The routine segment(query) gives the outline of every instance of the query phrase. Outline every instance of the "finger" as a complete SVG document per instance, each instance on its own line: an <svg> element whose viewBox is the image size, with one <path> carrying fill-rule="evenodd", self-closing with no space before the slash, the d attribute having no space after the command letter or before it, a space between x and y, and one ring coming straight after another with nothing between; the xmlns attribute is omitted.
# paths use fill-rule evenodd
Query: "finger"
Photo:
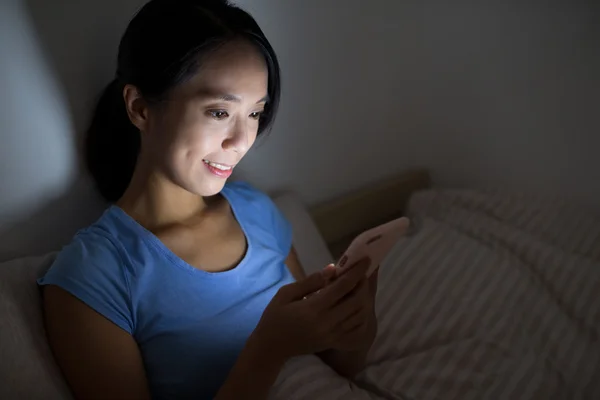
<svg viewBox="0 0 600 400"><path fill-rule="evenodd" d="M331 282L335 279L336 271L335 265L333 264L328 264L322 271L321 269L321 273L325 282L324 286L328 285ZM304 295L304 299L306 299L320 292L320 288L319 290L305 296Z"/></svg>
<svg viewBox="0 0 600 400"><path fill-rule="evenodd" d="M338 278L324 289L321 292L319 297L320 303L322 308L330 308L338 302L353 290L365 276L366 271L368 267L369 262L362 262L359 263L342 276Z"/></svg>
<svg viewBox="0 0 600 400"><path fill-rule="evenodd" d="M372 307L372 303L369 298L369 292L367 280L363 279L359 285L332 307L320 311L322 316L323 320L327 321L330 326L334 327L359 312L368 312Z"/></svg>
<svg viewBox="0 0 600 400"><path fill-rule="evenodd" d="M374 271L368 278L369 285L370 289L373 294L377 292L378 283L379 265Z"/></svg>
<svg viewBox="0 0 600 400"><path fill-rule="evenodd" d="M350 301L341 304L337 307L330 310L331 311L323 315L325 320L327 320L330 326L335 327L347 320L356 314L360 311L362 307L356 302Z"/></svg>
<svg viewBox="0 0 600 400"><path fill-rule="evenodd" d="M347 273L352 270L357 268L361 268L366 265L365 275L370 265L370 258L366 257L349 266L336 268L337 276L338 277L345 275Z"/></svg>
<svg viewBox="0 0 600 400"><path fill-rule="evenodd" d="M336 268L337 276L339 278L347 274L352 274L357 279L359 279L366 275L367 270L368 271L371 262L369 258L363 258L348 267L342 268Z"/></svg>
<svg viewBox="0 0 600 400"><path fill-rule="evenodd" d="M316 272L299 281L281 287L278 294L280 299L285 302L289 302L302 299L306 296L315 292L323 288L327 284L324 274L321 272Z"/></svg>
<svg viewBox="0 0 600 400"><path fill-rule="evenodd" d="M337 273L336 268L334 264L328 264L322 271L326 281L328 282L334 279Z"/></svg>
<svg viewBox="0 0 600 400"><path fill-rule="evenodd" d="M367 303L362 301L358 298L348 298L347 300L343 301L329 311L326 315L327 320L329 320L332 326L336 327L348 320L353 318L360 314L365 312L364 308Z"/></svg>
<svg viewBox="0 0 600 400"><path fill-rule="evenodd" d="M338 324L339 325L335 328L338 333L342 335L346 335L353 332L366 326L367 322L367 319L363 310L360 310L344 321Z"/></svg>
<svg viewBox="0 0 600 400"><path fill-rule="evenodd" d="M361 304L368 300L370 291L369 288L369 282L364 276L350 292L340 299L337 303L333 305L331 309L334 309L340 305L340 304L345 303L350 301L355 302L360 305Z"/></svg>
<svg viewBox="0 0 600 400"><path fill-rule="evenodd" d="M336 341L333 347L342 350L347 351L359 348L365 341L365 334L368 328L368 323L364 321L364 319L347 320L346 323L338 328L339 330L335 332Z"/></svg>
<svg viewBox="0 0 600 400"><path fill-rule="evenodd" d="M402 224L402 228L406 231L410 226L410 219L406 217L403 217L399 219Z"/></svg>
<svg viewBox="0 0 600 400"><path fill-rule="evenodd" d="M331 263L327 265L324 269L325 270L335 271L336 269L336 268L334 263Z"/></svg>
<svg viewBox="0 0 600 400"><path fill-rule="evenodd" d="M378 278L378 276L380 267L379 265L370 273L372 274L368 275L369 280L375 280L375 282Z"/></svg>

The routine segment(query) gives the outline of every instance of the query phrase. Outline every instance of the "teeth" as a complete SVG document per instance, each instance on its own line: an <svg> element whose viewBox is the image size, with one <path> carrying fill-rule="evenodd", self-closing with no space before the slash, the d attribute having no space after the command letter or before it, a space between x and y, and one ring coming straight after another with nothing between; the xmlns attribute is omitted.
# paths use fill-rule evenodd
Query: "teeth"
<svg viewBox="0 0 600 400"><path fill-rule="evenodd" d="M232 169L232 167L212 162L205 160L203 160L203 162L211 166L220 170L227 171Z"/></svg>

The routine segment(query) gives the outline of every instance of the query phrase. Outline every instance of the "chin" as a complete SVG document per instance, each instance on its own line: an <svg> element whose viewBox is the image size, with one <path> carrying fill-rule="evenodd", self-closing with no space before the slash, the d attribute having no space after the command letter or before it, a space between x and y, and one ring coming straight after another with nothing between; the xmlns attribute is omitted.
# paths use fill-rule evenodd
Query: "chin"
<svg viewBox="0 0 600 400"><path fill-rule="evenodd" d="M218 194L221 192L227 181L227 179L207 179L195 188L194 188L193 192L203 197L210 197Z"/></svg>

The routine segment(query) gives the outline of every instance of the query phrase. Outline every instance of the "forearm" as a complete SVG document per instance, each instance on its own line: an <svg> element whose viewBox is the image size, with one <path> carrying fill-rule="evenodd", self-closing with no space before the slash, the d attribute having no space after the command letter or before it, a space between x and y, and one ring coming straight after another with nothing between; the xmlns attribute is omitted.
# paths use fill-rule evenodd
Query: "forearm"
<svg viewBox="0 0 600 400"><path fill-rule="evenodd" d="M231 371L228 377L215 398L215 400L236 400L242 398L250 400L259 400L266 399L269 391L276 379L286 359L269 352L269 349L262 345L256 337L251 336Z"/></svg>

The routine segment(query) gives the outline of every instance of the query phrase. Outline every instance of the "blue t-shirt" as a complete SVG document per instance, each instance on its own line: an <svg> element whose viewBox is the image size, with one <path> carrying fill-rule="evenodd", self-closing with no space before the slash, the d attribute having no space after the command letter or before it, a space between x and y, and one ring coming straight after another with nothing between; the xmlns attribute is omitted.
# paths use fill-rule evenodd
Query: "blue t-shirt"
<svg viewBox="0 0 600 400"><path fill-rule="evenodd" d="M256 326L265 308L280 287L294 280L284 262L291 248L292 234L290 225L267 196L244 183L229 183L222 192L247 238L247 253L235 269L218 273L211 273L194 268L175 255L157 238L116 206L110 207L96 223L78 233L70 244L63 249L46 275L38 282L42 285L56 285L75 296L134 337L140 348L153 399L199 399L212 398L222 384L249 336Z"/></svg>

